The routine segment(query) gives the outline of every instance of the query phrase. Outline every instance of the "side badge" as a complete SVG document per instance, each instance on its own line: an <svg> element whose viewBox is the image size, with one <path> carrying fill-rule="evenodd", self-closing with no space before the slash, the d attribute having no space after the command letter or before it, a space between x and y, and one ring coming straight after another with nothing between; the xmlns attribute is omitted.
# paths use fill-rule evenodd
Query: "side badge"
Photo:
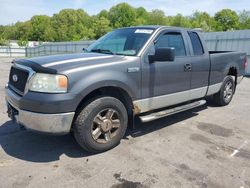
<svg viewBox="0 0 250 188"><path fill-rule="evenodd" d="M127 72L132 73L141 71L140 70L140 68L138 67L130 67L132 68L128 68L127 71Z"/></svg>

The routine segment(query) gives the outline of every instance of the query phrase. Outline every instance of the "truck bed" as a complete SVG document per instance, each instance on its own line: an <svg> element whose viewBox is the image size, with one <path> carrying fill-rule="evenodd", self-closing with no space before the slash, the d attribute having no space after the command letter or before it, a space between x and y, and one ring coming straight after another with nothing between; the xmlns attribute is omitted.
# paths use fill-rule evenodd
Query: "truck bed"
<svg viewBox="0 0 250 188"><path fill-rule="evenodd" d="M244 76L245 72L244 67L244 63L245 53L229 51L209 51L210 56L211 68L210 66L211 73L210 71L209 85L217 84L222 82L228 72L228 71L230 68L231 67L237 67L237 76Z"/></svg>

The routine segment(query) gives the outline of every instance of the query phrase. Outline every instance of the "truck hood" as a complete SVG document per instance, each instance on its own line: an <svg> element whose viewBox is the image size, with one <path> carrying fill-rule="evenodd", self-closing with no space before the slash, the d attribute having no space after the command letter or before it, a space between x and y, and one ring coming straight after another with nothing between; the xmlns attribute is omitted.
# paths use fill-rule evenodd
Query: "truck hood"
<svg viewBox="0 0 250 188"><path fill-rule="evenodd" d="M118 55L107 54L95 53L79 53L75 54L71 54L57 55L38 57L31 58L25 59L19 59L14 62L18 64L30 67L35 71L37 72L50 73L54 73L62 72L66 70L74 69L80 67L100 64L119 61L124 58L124 56Z"/></svg>

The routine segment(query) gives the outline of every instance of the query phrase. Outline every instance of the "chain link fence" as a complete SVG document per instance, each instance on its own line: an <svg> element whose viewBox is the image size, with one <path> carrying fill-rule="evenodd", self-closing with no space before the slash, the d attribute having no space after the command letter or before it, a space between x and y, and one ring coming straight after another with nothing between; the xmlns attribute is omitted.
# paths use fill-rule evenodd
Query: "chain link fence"
<svg viewBox="0 0 250 188"><path fill-rule="evenodd" d="M87 48L88 46L94 42L95 41L80 41L78 42L61 42L47 43L40 45L36 47L28 47L26 50L26 56L28 57L41 56L59 54L75 53L82 52L83 50L83 48Z"/></svg>
<svg viewBox="0 0 250 188"><path fill-rule="evenodd" d="M16 47L4 46L0 46L0 57L25 57L26 55L26 48L24 47Z"/></svg>

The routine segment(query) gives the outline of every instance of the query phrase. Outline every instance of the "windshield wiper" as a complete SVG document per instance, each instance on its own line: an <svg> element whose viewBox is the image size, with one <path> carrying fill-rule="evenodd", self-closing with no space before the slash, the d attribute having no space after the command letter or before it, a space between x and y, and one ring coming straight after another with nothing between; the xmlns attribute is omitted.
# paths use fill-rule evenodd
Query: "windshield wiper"
<svg viewBox="0 0 250 188"><path fill-rule="evenodd" d="M92 49L91 52L103 53L114 54L113 52L107 49Z"/></svg>

